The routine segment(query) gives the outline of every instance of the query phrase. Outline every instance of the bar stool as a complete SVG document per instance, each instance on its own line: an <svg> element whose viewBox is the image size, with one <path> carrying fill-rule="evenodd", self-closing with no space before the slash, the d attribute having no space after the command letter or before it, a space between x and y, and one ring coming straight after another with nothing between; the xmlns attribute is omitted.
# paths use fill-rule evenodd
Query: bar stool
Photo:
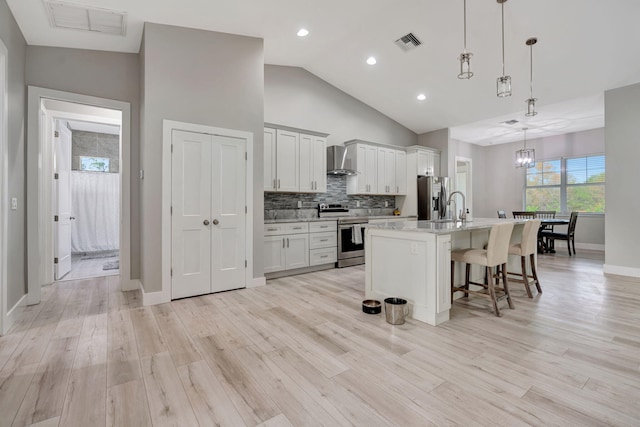
<svg viewBox="0 0 640 427"><path fill-rule="evenodd" d="M514 223L500 223L492 226L489 236L489 240L485 249L468 248L468 249L451 250L451 287L452 301L454 291L462 291L465 295L474 294L482 295L491 299L496 316L501 316L500 310L498 306L498 300L506 298L510 309L514 308L509 291L506 265L508 258L509 245ZM485 283L470 282L470 264L484 265L486 272ZM455 287L454 282L455 261L466 263L465 278L465 283L463 287ZM469 284L483 286L483 290L471 290ZM496 296L496 291L503 292L500 296ZM493 267L499 267L494 275ZM502 287L497 286L502 279Z"/></svg>
<svg viewBox="0 0 640 427"><path fill-rule="evenodd" d="M521 243L509 245L509 255L513 255L520 256L521 260L521 273L508 272L508 274L520 277L521 278L510 278L510 280L516 282L524 284L528 297L533 298L530 286L529 278L533 279L533 281L537 289L538 293L542 293L541 287L537 275L535 263L535 253L537 249L538 233L541 224L541 220L528 220L525 224L522 233ZM532 275L527 275L526 264L526 257L529 256Z"/></svg>

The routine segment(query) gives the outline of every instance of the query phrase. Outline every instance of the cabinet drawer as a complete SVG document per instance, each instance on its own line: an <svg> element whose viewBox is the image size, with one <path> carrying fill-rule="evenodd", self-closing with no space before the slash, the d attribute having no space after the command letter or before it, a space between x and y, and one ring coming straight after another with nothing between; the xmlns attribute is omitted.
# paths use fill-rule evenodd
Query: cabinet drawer
<svg viewBox="0 0 640 427"><path fill-rule="evenodd" d="M335 231L320 233L310 233L310 249L324 248L333 247L337 247L337 234Z"/></svg>
<svg viewBox="0 0 640 427"><path fill-rule="evenodd" d="M314 233L318 232L337 231L337 221L322 221L318 222L313 222L309 223L309 232Z"/></svg>
<svg viewBox="0 0 640 427"><path fill-rule="evenodd" d="M285 226L285 230L286 234L299 234L308 233L309 228L308 227L308 223L304 222L301 222L297 223L288 223L282 224Z"/></svg>
<svg viewBox="0 0 640 427"><path fill-rule="evenodd" d="M333 263L337 262L337 249L334 247L330 248L316 249L310 249L310 265L312 266Z"/></svg>
<svg viewBox="0 0 640 427"><path fill-rule="evenodd" d="M285 234L285 224L281 223L279 224L264 224L264 235L267 236Z"/></svg>

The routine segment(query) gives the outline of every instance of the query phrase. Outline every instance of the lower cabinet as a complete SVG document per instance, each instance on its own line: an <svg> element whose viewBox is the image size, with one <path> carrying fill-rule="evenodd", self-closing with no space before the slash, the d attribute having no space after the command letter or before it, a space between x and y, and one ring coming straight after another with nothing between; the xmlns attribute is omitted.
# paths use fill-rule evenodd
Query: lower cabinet
<svg viewBox="0 0 640 427"><path fill-rule="evenodd" d="M264 260L264 272L268 273L333 263L337 262L337 221L321 221L319 222L310 222L265 224L265 231L263 252Z"/></svg>

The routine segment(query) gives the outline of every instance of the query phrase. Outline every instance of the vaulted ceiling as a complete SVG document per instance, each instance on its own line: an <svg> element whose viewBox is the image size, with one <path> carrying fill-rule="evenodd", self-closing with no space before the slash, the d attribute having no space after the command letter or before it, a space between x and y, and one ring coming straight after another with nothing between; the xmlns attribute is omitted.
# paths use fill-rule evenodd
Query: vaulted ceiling
<svg viewBox="0 0 640 427"><path fill-rule="evenodd" d="M512 77L513 95L507 99L496 97L496 79L501 73L501 48L500 5L494 0L467 0L467 47L473 53L472 66L475 76L469 80L457 80L458 59L463 47L463 0L268 0L70 0L76 4L127 12L127 29L125 37L51 28L43 0L7 0L29 44L138 53L144 21L264 38L265 63L302 67L395 120L418 134L446 127L452 128L452 137L484 145L520 139L523 125L532 128L531 137L603 126L604 120L602 95L605 90L640 82L640 0L511 0L504 3L506 73ZM534 94L538 99L538 117L524 118L525 99L529 97L529 51L524 40L533 36L539 38L534 50ZM393 42L411 31L423 44L412 51L403 52ZM499 122L510 119L520 120L516 127L507 127ZM295 34L304 26L310 34L302 39ZM365 62L369 56L375 56L378 64L371 66ZM420 92L428 96L423 102L415 98Z"/></svg>

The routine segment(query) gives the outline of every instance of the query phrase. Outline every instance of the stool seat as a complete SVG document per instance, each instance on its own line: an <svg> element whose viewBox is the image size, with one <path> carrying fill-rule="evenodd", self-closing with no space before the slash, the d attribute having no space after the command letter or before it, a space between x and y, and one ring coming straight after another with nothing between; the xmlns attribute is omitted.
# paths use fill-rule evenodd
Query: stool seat
<svg viewBox="0 0 640 427"><path fill-rule="evenodd" d="M518 244L511 244L509 247L509 254L512 255L525 256L529 254L525 252L527 250L523 250L522 246L519 242Z"/></svg>
<svg viewBox="0 0 640 427"><path fill-rule="evenodd" d="M510 239L514 223L502 223L493 225L490 231L489 238L486 249L472 248L459 249L451 251L451 297L453 302L453 292L460 291L466 295L475 294L486 296L492 300L495 315L502 316L497 303L499 299L506 298L510 309L514 308L509 291L506 265L508 257ZM483 265L486 270L485 283L470 282L470 264ZM465 282L463 287L455 286L455 262L465 262ZM484 288L479 291L470 288L471 284ZM497 273L493 273L493 267L498 267ZM498 296L496 291L504 293ZM502 287L498 286L502 279Z"/></svg>

